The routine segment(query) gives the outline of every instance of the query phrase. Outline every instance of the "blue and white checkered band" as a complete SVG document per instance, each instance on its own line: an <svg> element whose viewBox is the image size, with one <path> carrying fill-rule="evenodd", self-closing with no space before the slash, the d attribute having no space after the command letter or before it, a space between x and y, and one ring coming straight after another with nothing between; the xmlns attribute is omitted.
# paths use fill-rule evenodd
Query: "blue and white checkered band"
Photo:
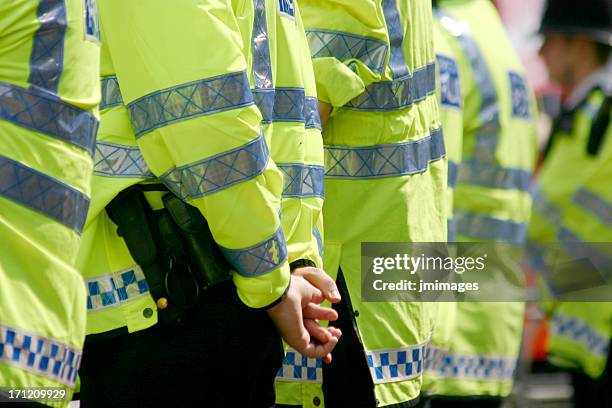
<svg viewBox="0 0 612 408"><path fill-rule="evenodd" d="M513 221L500 219L478 213L455 210L453 220L457 234L468 237L515 244L520 244L525 241L527 230L527 224Z"/></svg>
<svg viewBox="0 0 612 408"><path fill-rule="evenodd" d="M265 170L269 157L269 151L265 138L262 134L255 139L232 150L226 151L214 156L170 170L160 176L160 180L174 193L184 200L188 200L204 196L230 187L236 184L244 182L258 176Z"/></svg>
<svg viewBox="0 0 612 408"><path fill-rule="evenodd" d="M426 171L430 162L439 160L446 154L443 135L441 128L431 129L430 135L417 140L412 140L393 144L359 147L337 146L325 146L326 178L364 179L391 177L420 173Z"/></svg>
<svg viewBox="0 0 612 408"><path fill-rule="evenodd" d="M278 6L278 10L281 15L292 18L292 20L295 16L295 9L294 0L277 0Z"/></svg>
<svg viewBox="0 0 612 408"><path fill-rule="evenodd" d="M253 99L248 80L245 72L236 72L179 85L151 93L131 102L127 106L133 130L138 138L156 129L196 117L235 109L253 104Z"/></svg>
<svg viewBox="0 0 612 408"><path fill-rule="evenodd" d="M282 381L296 381L310 383L322 383L322 368L323 364L321 358L308 358L289 348L286 354L281 367L278 372L276 378Z"/></svg>
<svg viewBox="0 0 612 408"><path fill-rule="evenodd" d="M84 0L84 9L85 31L85 38L96 43L100 43L101 39L100 30L100 23L98 9L97 4L97 0Z"/></svg>
<svg viewBox="0 0 612 408"><path fill-rule="evenodd" d="M553 336L563 337L579 345L590 353L605 358L608 354L610 342L610 337L599 333L587 323L577 318L557 313L554 317L551 331Z"/></svg>
<svg viewBox="0 0 612 408"><path fill-rule="evenodd" d="M268 239L249 248L239 248L239 249L220 247L225 257L233 268L241 275L247 277L256 277L267 273L279 267L287 258L287 252L286 243L282 227L279 227L277 231Z"/></svg>
<svg viewBox="0 0 612 408"><path fill-rule="evenodd" d="M344 63L351 63L350 60L358 60L374 72L379 73L383 71L388 48L385 42L375 38L358 36L354 34L345 32L321 30L307 30L306 34L312 59L321 58L333 57Z"/></svg>
<svg viewBox="0 0 612 408"><path fill-rule="evenodd" d="M367 363L373 380L375 384L403 381L419 377L423 373L425 352L426 344L416 346L392 349L369 351L366 353Z"/></svg>
<svg viewBox="0 0 612 408"><path fill-rule="evenodd" d="M525 81L522 75L514 72L509 72L509 77L512 96L512 115L517 118L527 119L531 119L530 100Z"/></svg>
<svg viewBox="0 0 612 408"><path fill-rule="evenodd" d="M375 384L403 381L416 378L423 373L425 344L411 347L370 351L366 352L366 358L373 380ZM308 358L290 348L287 352L281 368L277 374L277 379L284 381L295 381L315 383L322 383L322 359Z"/></svg>
<svg viewBox="0 0 612 408"><path fill-rule="evenodd" d="M13 201L23 206L40 213L62 224L80 234L85 222L90 201L86 195L58 180L21 163L0 155L0 196Z"/></svg>
<svg viewBox="0 0 612 408"><path fill-rule="evenodd" d="M0 324L0 364L4 364L24 370L71 387L75 385L79 365L81 358L81 350L70 346L57 340L41 336L14 326Z"/></svg>
<svg viewBox="0 0 612 408"><path fill-rule="evenodd" d="M573 202L591 214L604 224L612 227L612 204L601 197L585 189L579 189L573 197Z"/></svg>
<svg viewBox="0 0 612 408"><path fill-rule="evenodd" d="M148 179L154 177L142 155L138 147L117 144L99 141L96 144L96 150L94 158L94 174L101 176L112 177L139 178L144 178Z"/></svg>
<svg viewBox="0 0 612 408"><path fill-rule="evenodd" d="M109 76L101 78L101 96L100 111L111 107L123 105L123 101L118 81L116 76Z"/></svg>
<svg viewBox="0 0 612 408"><path fill-rule="evenodd" d="M513 358L472 354L452 353L432 346L431 350L426 352L426 371L434 376L446 378L459 379L489 381L507 381L512 380L516 367L517 359Z"/></svg>
<svg viewBox="0 0 612 408"><path fill-rule="evenodd" d="M440 370L444 361L444 358L448 352L448 350L437 347L436 346L428 345L425 349L424 372L436 376L440 376Z"/></svg>
<svg viewBox="0 0 612 408"><path fill-rule="evenodd" d="M440 98L441 105L449 107L460 108L462 99L459 77L458 68L455 60L446 56L438 54L437 57L437 63L439 72Z"/></svg>
<svg viewBox="0 0 612 408"><path fill-rule="evenodd" d="M87 300L87 305L88 311L93 312L116 306L140 297L149 293L149 288L143 272L138 265L128 269L106 275L90 278L85 281L88 293Z"/></svg>

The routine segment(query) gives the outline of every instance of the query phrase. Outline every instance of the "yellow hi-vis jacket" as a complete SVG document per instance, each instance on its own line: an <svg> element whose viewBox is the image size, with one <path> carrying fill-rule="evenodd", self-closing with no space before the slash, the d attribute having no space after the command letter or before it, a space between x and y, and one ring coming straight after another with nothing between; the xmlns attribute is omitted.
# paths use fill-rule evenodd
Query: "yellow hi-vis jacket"
<svg viewBox="0 0 612 408"><path fill-rule="evenodd" d="M576 102L576 106L559 121L560 126L553 135L553 140L538 177L534 197L534 208L528 236L531 245L559 243L565 255L574 259L588 259L599 271L609 271L612 267L612 253L604 247L590 244L599 242L612 243L612 190L609 183L612 178L612 126L608 124L597 152L589 153L587 148L595 120L601 114L605 115L604 109L610 109L610 105L604 105L604 99L612 94L609 66L607 73L602 72L601 80L593 83ZM551 334L548 348L549 358L553 364L563 367L577 369L594 378L600 377L605 368L612 334L612 302L580 302L561 302L554 304L552 317ZM601 291L611 291L609 286L583 290L575 294L586 300L590 298L596 299Z"/></svg>
<svg viewBox="0 0 612 408"><path fill-rule="evenodd" d="M532 93L527 84L524 71L512 47L494 6L487 0L450 0L441 2L436 14L447 33L462 74L461 81L463 96L463 141L462 156L454 198L453 222L458 241L469 242L495 241L505 243L520 244L524 241L531 205L529 190L536 152L535 109ZM521 340L524 307L523 303L464 302L457 304L456 324L447 350L434 348L430 351L436 363L433 371L438 378L435 394L450 396L507 396L510 392ZM490 275L509 273L520 276L519 265L489 262Z"/></svg>
<svg viewBox="0 0 612 408"><path fill-rule="evenodd" d="M428 0L394 1L304 0L300 4L314 65L318 97L334 106L332 115L324 130L326 199L324 208L325 230L324 266L327 272L333 275L341 268L346 279L357 327L380 407L414 400L419 394L422 380L423 350L431 335L431 316L429 307L420 303L367 303L361 301L361 242L446 241L446 161L435 93L435 56L433 47L431 6ZM294 354L287 355L277 386L278 403L314 406L322 400L319 384L322 380L321 362ZM291 392L283 391L283 387L291 387Z"/></svg>
<svg viewBox="0 0 612 408"><path fill-rule="evenodd" d="M153 5L147 12L107 0L101 5L105 42L102 52L102 124L97 149L92 210L85 234L86 241L80 258L89 291L88 333L98 333L126 326L131 333L156 323L155 307L142 271L135 263L104 209L113 197L128 186L158 177L175 193L203 211L215 237L236 271L234 278L240 296L248 306L264 307L280 296L287 286L288 270L286 262L306 258L321 266L321 210L323 198L323 152L314 79L305 36L294 10L278 11L273 2L233 1L231 8L218 1L211 10L189 4ZM186 21L181 33L175 33L169 24L167 32L159 32L169 14L173 21ZM139 34L128 34L134 43L123 41L124 31L137 30ZM140 73L150 60L152 73L143 77ZM136 17L129 25L123 21L133 13ZM166 162L172 158L176 164L169 168ZM224 16L222 25L216 18L216 14ZM145 83L149 88L145 91L138 91Z"/></svg>
<svg viewBox="0 0 612 408"><path fill-rule="evenodd" d="M0 235L2 242L0 249L0 386L19 389L26 387L60 387L66 393L44 403L58 407L68 406L77 375L85 332L85 289L81 278L74 265L88 208L95 137L98 125L97 108L100 98L98 83L99 67L99 25L94 1L68 0L13 0L0 3ZM33 398L41 395L34 393L12 397Z"/></svg>
<svg viewBox="0 0 612 408"><path fill-rule="evenodd" d="M434 19L433 27L436 56L437 92L440 110L440 120L443 128L448 160L447 215L448 241L453 243L455 236L453 217L453 208L454 188L456 184L462 152L463 134L463 99L460 80L461 76L460 68L454 55L454 51L448 38L448 34L437 19ZM433 330L430 346L426 349L422 393L436 394L436 382L439 374L436 370L436 359L441 357L435 350L446 350L452 338L456 316L457 304L452 302L431 303L435 314L435 326Z"/></svg>

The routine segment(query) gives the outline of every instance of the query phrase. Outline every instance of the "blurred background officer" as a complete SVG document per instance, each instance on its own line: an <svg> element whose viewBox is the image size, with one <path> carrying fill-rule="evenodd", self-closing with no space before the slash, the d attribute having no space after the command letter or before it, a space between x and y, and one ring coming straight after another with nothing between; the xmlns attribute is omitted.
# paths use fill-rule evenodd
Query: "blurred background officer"
<svg viewBox="0 0 612 408"><path fill-rule="evenodd" d="M441 0L436 14L447 33L459 68L463 103L463 138L462 157L455 189L453 219L448 231L455 231L459 242L482 242L491 241L519 244L524 241L531 203L529 188L536 152L533 95L526 82L524 71L510 43L494 6L487 0ZM458 303L456 324L447 350L432 349L429 353L435 356L438 364L433 373L439 380L435 386L436 396L431 399L431 407L501 407L502 398L510 394L521 341L524 305L520 302L506 303L480 303L471 301ZM488 264L487 273L508 276L516 275L521 270L512 262Z"/></svg>
<svg viewBox="0 0 612 408"><path fill-rule="evenodd" d="M305 0L300 2L314 65L324 131L326 176L325 227L325 271L335 275L344 301L337 307L339 318L335 324L344 333L334 353L334 360L303 382L303 387L291 385L292 377L283 375L276 384L279 394L278 402L283 404L315 406L321 403L321 397L309 383L321 383L327 407L413 406L420 393L425 345L432 333L430 308L423 303L391 302L366 303L361 300L361 242L446 242L446 159L435 91L435 56L433 47L431 6L428 0L400 1L393 0L350 2L335 0Z"/></svg>
<svg viewBox="0 0 612 408"><path fill-rule="evenodd" d="M100 98L98 81L99 69L99 27L95 1L65 0L17 0L0 3L0 235L2 239L0 258L0 386L5 387L36 387L49 386L65 388L69 397L75 384L85 330L85 293L82 279L74 267L83 227L88 212L93 153L98 122L95 115ZM0 401L5 401L1 390ZM66 402L51 405L64 406Z"/></svg>
<svg viewBox="0 0 612 408"><path fill-rule="evenodd" d="M562 87L565 95L560 116L556 119L554 128L545 152L536 190L534 212L529 232L529 240L538 243L562 242L566 253L575 258L587 257L600 270L610 271L612 265L612 254L587 243L592 242L612 242L612 130L610 123L612 88L612 71L609 60L612 43L612 5L609 0L591 0L578 3L570 0L549 0L541 24L540 32L545 38L540 53L547 66L551 79ZM558 303L554 309L549 347L549 360L556 365L571 369L576 407L612 407L610 369L610 339L612 335L612 303Z"/></svg>
<svg viewBox="0 0 612 408"><path fill-rule="evenodd" d="M316 306L324 298L306 279L321 287L328 299L339 301L333 280L314 266L322 266L315 226L320 224L323 190L322 145L313 74L300 17L289 1L282 10L275 1L150 1L144 6L132 1L105 0L100 3L104 40L102 63L103 108L101 137L96 149L93 208L86 227L85 242L79 261L88 285L88 335L81 372L82 386L81 399L85 406L106 406L118 401L129 406L168 406L195 400L211 406L269 407L274 404L273 379L281 365L283 350L277 329L291 346L305 355L329 360L340 331L320 328L313 319L335 318L336 312ZM189 243L206 244L206 235L190 235L196 224L178 222L189 210L204 214L215 240L201 254ZM142 225L124 225L122 213L139 206L143 209L129 215L143 220ZM235 271L232 284L227 271L211 278L210 273L225 268L224 255ZM207 290L193 288L194 273L204 272ZM174 194L146 190L159 190L155 176ZM206 258L203 269L196 261L199 256ZM166 225L175 222L178 236Z"/></svg>
<svg viewBox="0 0 612 408"><path fill-rule="evenodd" d="M462 75L459 69L465 69L465 66L459 66L454 55L454 50L447 32L438 19L434 18L433 24L434 42L436 57L437 93L440 111L440 119L444 133L444 137L448 161L448 175L446 199L447 209L448 242L454 242L456 237L455 226L453 222L453 212L454 188L457 182L459 167L461 161L463 138L463 98L460 79ZM424 406L425 400L428 396L436 393L436 386L440 378L440 365L453 335L456 318L457 304L453 302L446 301L429 304L434 310L434 327L430 344L426 350L424 374L423 373L422 399L420 406ZM433 5L437 5L434 0Z"/></svg>

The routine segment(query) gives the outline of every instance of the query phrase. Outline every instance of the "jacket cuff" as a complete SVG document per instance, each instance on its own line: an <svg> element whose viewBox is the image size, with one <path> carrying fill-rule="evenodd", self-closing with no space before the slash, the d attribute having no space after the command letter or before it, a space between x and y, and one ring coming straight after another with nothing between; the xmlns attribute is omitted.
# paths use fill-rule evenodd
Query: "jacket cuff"
<svg viewBox="0 0 612 408"><path fill-rule="evenodd" d="M304 267L315 267L316 269L316 264L312 260L306 259L299 259L294 261L289 264L290 270L292 273L295 269L299 268Z"/></svg>
<svg viewBox="0 0 612 408"><path fill-rule="evenodd" d="M286 298L287 294L288 291L291 284L291 279L289 279L289 282L282 295L277 299L270 304L266 306L259 308L255 308L255 310L262 310L266 311L272 308L280 303Z"/></svg>
<svg viewBox="0 0 612 408"><path fill-rule="evenodd" d="M266 274L254 277L245 277L235 272L233 274L233 279L236 286L238 295L241 301L248 307L252 309L267 309L280 300L286 292L290 282L290 277L289 264L285 261L281 267Z"/></svg>

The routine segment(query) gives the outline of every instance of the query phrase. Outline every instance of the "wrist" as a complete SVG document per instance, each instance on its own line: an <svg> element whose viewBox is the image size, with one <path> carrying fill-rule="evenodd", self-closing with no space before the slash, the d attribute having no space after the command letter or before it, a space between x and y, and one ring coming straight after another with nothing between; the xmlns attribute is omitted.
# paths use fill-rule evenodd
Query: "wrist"
<svg viewBox="0 0 612 408"><path fill-rule="evenodd" d="M286 299L287 295L288 292L291 285L291 277L289 277L289 281L287 286L281 296L271 303L266 306L259 308L259 310L263 310L268 312L276 306L281 303Z"/></svg>
<svg viewBox="0 0 612 408"><path fill-rule="evenodd" d="M312 261L308 259L299 259L294 261L289 264L290 268L291 273L292 272L296 269L304 267L311 267L316 268L316 264Z"/></svg>

